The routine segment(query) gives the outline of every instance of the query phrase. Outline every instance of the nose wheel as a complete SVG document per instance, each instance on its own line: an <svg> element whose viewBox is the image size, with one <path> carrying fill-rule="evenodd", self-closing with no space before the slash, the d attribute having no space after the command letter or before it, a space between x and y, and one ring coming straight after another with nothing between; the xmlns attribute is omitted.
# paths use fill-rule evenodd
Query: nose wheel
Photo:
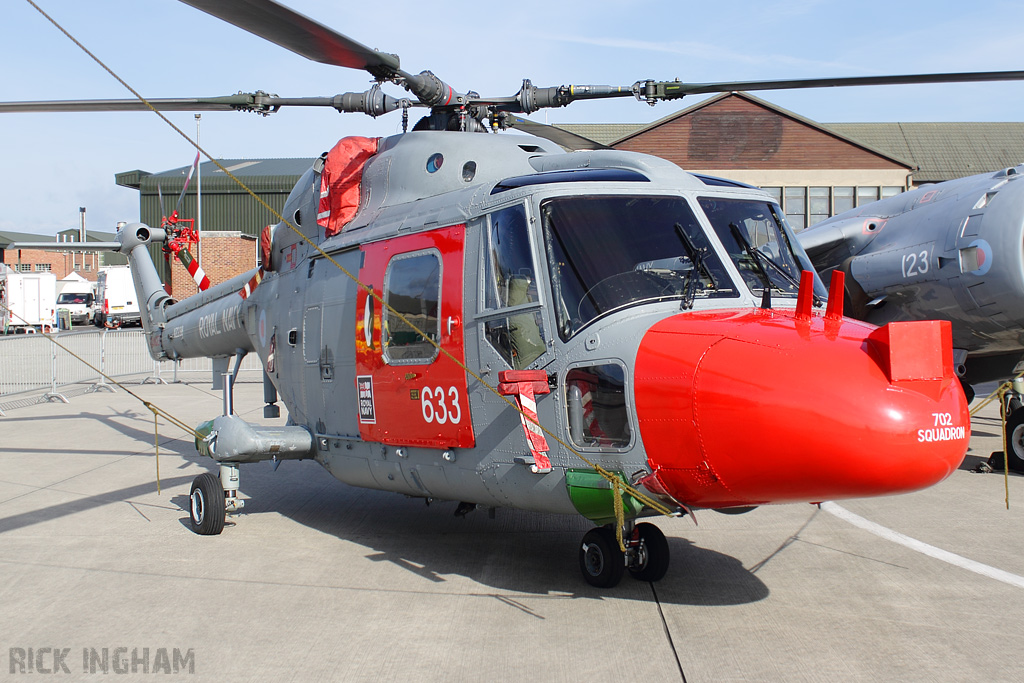
<svg viewBox="0 0 1024 683"><path fill-rule="evenodd" d="M221 485L220 479L211 473L207 472L200 475L193 481L190 496L190 524L193 531L201 535L216 535L221 533L224 527L226 515L226 507L224 491Z"/></svg>
<svg viewBox="0 0 1024 683"><path fill-rule="evenodd" d="M625 567L625 558L618 546L614 531L608 527L598 527L587 532L584 537L580 548L579 557L580 568L584 578L590 585L601 588L611 588L618 584L623 575Z"/></svg>
<svg viewBox="0 0 1024 683"><path fill-rule="evenodd" d="M1005 423L1005 432L1007 449L1006 458L1006 467L1013 471L1024 472L1024 408L1019 407L1010 414Z"/></svg>
<svg viewBox="0 0 1024 683"><path fill-rule="evenodd" d="M654 582L663 578L667 572L670 558L668 541L658 527L650 523L630 524L624 534L625 553L619 548L614 529L609 526L595 528L587 532L582 541L579 553L579 565L584 578L590 585L601 588L611 588L618 584L626 570L637 580Z"/></svg>
<svg viewBox="0 0 1024 683"><path fill-rule="evenodd" d="M640 523L635 526L635 534L636 544L632 563L628 563L628 570L635 579L642 581L655 582L661 580L667 572L669 566L670 554L667 540L660 528L651 523Z"/></svg>

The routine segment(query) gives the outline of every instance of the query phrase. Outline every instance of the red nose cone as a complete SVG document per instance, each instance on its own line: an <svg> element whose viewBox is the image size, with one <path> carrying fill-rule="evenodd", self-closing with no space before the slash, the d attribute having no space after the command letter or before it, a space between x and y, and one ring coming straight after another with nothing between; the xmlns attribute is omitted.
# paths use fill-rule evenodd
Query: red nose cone
<svg viewBox="0 0 1024 683"><path fill-rule="evenodd" d="M907 492L932 485L947 477L964 459L970 433L966 401L953 373L949 322L895 323L879 329L849 320L800 319L786 313L766 311L720 312L682 315L659 322L643 338L636 362L636 401L641 433L650 463L664 489L682 503L706 507L816 501Z"/></svg>

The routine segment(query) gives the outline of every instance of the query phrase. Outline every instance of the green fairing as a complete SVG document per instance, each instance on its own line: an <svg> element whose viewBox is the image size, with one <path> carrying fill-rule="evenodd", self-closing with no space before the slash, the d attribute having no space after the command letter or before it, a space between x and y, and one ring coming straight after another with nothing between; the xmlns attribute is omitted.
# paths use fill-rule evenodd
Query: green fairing
<svg viewBox="0 0 1024 683"><path fill-rule="evenodd" d="M213 420L201 423L196 429L197 436L195 440L195 446L200 455L212 457L209 447L209 443L206 439L211 433L213 429Z"/></svg>
<svg viewBox="0 0 1024 683"><path fill-rule="evenodd" d="M596 524L601 525L615 523L614 496L610 482L593 470L585 469L568 469L566 475L566 483L571 500L579 513ZM642 509L642 504L629 494L624 492L622 498L624 517L630 519L638 517ZM621 473L614 473L621 481L626 482Z"/></svg>

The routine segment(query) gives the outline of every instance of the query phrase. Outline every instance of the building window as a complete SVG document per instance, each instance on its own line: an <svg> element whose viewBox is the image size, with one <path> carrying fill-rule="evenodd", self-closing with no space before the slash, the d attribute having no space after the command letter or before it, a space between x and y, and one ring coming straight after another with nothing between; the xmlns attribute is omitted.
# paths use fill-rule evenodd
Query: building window
<svg viewBox="0 0 1024 683"><path fill-rule="evenodd" d="M19 264L17 268L18 272L31 272L32 268L32 264Z"/></svg>
<svg viewBox="0 0 1024 683"><path fill-rule="evenodd" d="M879 188L876 186L861 186L857 188L857 206L863 206L878 200L879 198Z"/></svg>
<svg viewBox="0 0 1024 683"><path fill-rule="evenodd" d="M807 188L803 187L787 187L785 190L785 203L784 210L786 214L788 222L794 231L798 232L804 229L807 225L807 213L806 202Z"/></svg>
<svg viewBox="0 0 1024 683"><path fill-rule="evenodd" d="M771 195L777 205L782 206L782 187L764 187L760 188Z"/></svg>
<svg viewBox="0 0 1024 683"><path fill-rule="evenodd" d="M830 216L830 187L809 187L809 226L813 225L826 219Z"/></svg>
<svg viewBox="0 0 1024 683"><path fill-rule="evenodd" d="M92 269L92 264L90 263L85 263L83 267L84 271L89 273Z"/></svg>
<svg viewBox="0 0 1024 683"><path fill-rule="evenodd" d="M51 271L51 264L47 263L36 263L35 266L35 272L47 272Z"/></svg>
<svg viewBox="0 0 1024 683"><path fill-rule="evenodd" d="M851 210L855 207L855 188L851 186L837 186L833 188L834 214L835 215Z"/></svg>
<svg viewBox="0 0 1024 683"><path fill-rule="evenodd" d="M883 199L901 194L904 190L904 188L899 186L883 186L882 189L881 196Z"/></svg>

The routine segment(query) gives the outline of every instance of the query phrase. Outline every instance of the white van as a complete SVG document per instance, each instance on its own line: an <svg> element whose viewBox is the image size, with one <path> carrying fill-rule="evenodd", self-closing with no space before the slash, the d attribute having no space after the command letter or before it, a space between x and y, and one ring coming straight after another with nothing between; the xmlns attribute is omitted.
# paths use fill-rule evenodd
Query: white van
<svg viewBox="0 0 1024 683"><path fill-rule="evenodd" d="M141 325L141 313L129 265L102 267L98 275L97 290L97 298L100 304L100 309L95 321L97 326L116 327L130 324Z"/></svg>
<svg viewBox="0 0 1024 683"><path fill-rule="evenodd" d="M57 296L56 303L58 311L67 310L73 325L93 324L94 310L96 301L93 283L86 281L71 281L63 280L58 282L63 285Z"/></svg>

